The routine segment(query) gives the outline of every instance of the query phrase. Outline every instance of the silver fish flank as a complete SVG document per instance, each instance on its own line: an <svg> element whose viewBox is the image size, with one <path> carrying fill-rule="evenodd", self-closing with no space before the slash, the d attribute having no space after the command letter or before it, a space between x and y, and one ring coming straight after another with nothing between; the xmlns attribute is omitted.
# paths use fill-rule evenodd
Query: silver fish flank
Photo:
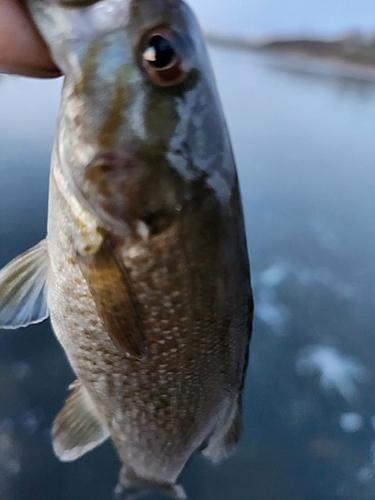
<svg viewBox="0 0 375 500"><path fill-rule="evenodd" d="M54 452L63 461L75 460L111 437L123 466L116 491L120 496L131 490L151 488L177 499L187 498L177 479L191 455L198 450L215 463L229 455L239 439L241 429L242 395L252 322L252 299L246 241L238 181L229 138L200 28L189 7L179 0L28 0L29 9L65 78L51 167L47 238L0 270L0 328L16 328L50 318L54 330L78 379L69 387L72 391L55 420L52 433Z"/></svg>

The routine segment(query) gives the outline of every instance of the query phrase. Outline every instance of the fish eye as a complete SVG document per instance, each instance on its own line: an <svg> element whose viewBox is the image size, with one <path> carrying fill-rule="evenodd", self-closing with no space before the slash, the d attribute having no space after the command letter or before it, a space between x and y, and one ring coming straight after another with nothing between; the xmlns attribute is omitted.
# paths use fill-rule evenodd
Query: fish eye
<svg viewBox="0 0 375 500"><path fill-rule="evenodd" d="M153 67L157 69L166 69L172 66L177 60L177 56L174 48L171 42L165 38L158 34L157 34L150 37L148 48L143 52L143 57L148 64Z"/></svg>
<svg viewBox="0 0 375 500"><path fill-rule="evenodd" d="M175 85L183 81L188 72L183 60L178 44L172 32L165 28L153 31L147 36L142 45L142 65L155 85L166 86L164 87Z"/></svg>

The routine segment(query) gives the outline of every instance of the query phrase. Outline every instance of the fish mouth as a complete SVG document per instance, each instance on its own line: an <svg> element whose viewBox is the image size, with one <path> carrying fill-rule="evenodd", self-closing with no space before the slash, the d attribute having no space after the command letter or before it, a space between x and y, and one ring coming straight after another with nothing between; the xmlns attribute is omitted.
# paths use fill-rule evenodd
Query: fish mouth
<svg viewBox="0 0 375 500"><path fill-rule="evenodd" d="M87 7L99 2L101 0L59 0L58 2L62 7L71 8L78 8Z"/></svg>
<svg viewBox="0 0 375 500"><path fill-rule="evenodd" d="M180 216L184 206L183 197L183 191L180 179L175 170L165 165L160 166L157 158L150 164L136 153L126 153L110 150L99 153L84 169L82 175L74 180L75 187L80 197L89 210L102 221L104 227L122 237L131 235L144 240L159 235L168 229Z"/></svg>

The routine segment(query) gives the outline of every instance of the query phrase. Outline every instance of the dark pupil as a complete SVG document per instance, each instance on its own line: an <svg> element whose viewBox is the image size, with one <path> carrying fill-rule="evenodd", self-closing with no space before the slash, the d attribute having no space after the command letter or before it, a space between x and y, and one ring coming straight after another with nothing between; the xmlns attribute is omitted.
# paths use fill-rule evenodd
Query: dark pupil
<svg viewBox="0 0 375 500"><path fill-rule="evenodd" d="M163 68L169 65L173 60L175 56L175 52L170 42L166 39L159 35L154 35L149 42L149 46L155 49L155 61L149 61L150 65L156 68Z"/></svg>

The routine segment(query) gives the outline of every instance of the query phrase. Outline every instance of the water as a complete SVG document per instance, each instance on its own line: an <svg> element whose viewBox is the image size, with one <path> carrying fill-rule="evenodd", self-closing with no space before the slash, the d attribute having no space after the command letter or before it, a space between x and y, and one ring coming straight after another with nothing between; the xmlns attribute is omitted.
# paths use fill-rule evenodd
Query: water
<svg viewBox="0 0 375 500"><path fill-rule="evenodd" d="M375 263L374 259L375 237L373 218L375 211L374 139L375 87L370 84L327 74L311 75L276 65L274 59L253 54L213 48L211 52L236 154L243 195L256 306L251 356L245 394L245 430L237 453L222 465L213 467L198 455L189 464L182 479L191 500L299 500L368 500L375 496L375 406L374 389L375 316L374 303ZM61 464L53 456L49 434L53 418L60 409L74 376L47 323L22 330L0 333L0 500L110 500L120 466L109 442L72 464ZM49 160L60 83L5 78L0 78L0 266L45 236Z"/></svg>

